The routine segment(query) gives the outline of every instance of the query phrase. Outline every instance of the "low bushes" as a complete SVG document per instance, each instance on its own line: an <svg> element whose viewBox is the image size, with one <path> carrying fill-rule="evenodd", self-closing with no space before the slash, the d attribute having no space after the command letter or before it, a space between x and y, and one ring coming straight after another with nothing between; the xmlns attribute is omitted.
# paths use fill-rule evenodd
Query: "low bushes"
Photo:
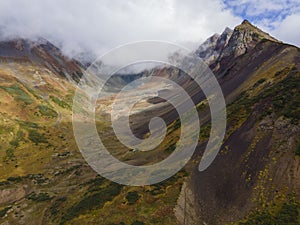
<svg viewBox="0 0 300 225"><path fill-rule="evenodd" d="M41 134L36 130L31 129L27 132L29 132L28 137L30 140L36 144L43 143L48 143L47 139L44 137L45 136Z"/></svg>
<svg viewBox="0 0 300 225"><path fill-rule="evenodd" d="M47 193L41 193L37 194L34 192L32 193L26 197L27 199L38 202L48 201L52 199L52 197Z"/></svg>
<svg viewBox="0 0 300 225"><path fill-rule="evenodd" d="M56 118L58 115L56 111L52 109L45 105L39 105L37 108L41 114L42 116L52 118Z"/></svg>
<svg viewBox="0 0 300 225"><path fill-rule="evenodd" d="M299 225L298 216L299 218L299 204L295 203L284 203L279 211L274 215L266 211L260 212L255 212L250 215L246 222L240 222L239 225L258 225L256 224L263 225Z"/></svg>
<svg viewBox="0 0 300 225"><path fill-rule="evenodd" d="M105 203L109 201L112 201L114 197L120 194L122 187L121 185L115 183L111 183L104 188L99 190L99 192L91 194L86 196L80 201L67 210L65 214L63 216L60 223L61 225L66 223L66 222L71 220L79 215L96 208L102 208Z"/></svg>
<svg viewBox="0 0 300 225"><path fill-rule="evenodd" d="M132 191L134 192L128 192L127 196L126 197L127 200L129 205L136 203L140 197L136 191Z"/></svg>

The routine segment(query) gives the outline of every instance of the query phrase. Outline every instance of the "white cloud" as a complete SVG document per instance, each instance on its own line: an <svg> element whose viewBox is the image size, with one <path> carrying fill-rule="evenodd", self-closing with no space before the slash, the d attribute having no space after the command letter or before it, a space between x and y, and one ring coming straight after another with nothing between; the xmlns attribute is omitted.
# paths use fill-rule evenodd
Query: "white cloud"
<svg viewBox="0 0 300 225"><path fill-rule="evenodd" d="M300 13L298 13L289 16L280 23L277 28L273 31L274 35L280 39L280 40L284 40L284 41L295 45L300 46L300 22L299 24L300 18Z"/></svg>
<svg viewBox="0 0 300 225"><path fill-rule="evenodd" d="M236 0L223 0L228 9L231 9L234 14L250 19L253 23L277 38L285 42L300 46L300 22L300 1L298 0Z"/></svg>
<svg viewBox="0 0 300 225"><path fill-rule="evenodd" d="M300 11L300 7L299 0L254 0L256 1L250 0L225 0L223 1L227 4L226 5L235 10L239 10L240 12L239 13L244 15L245 16L262 16L267 17L278 16L280 17ZM265 14L269 14L270 15L265 15ZM270 14L273 13L274 15Z"/></svg>
<svg viewBox="0 0 300 225"><path fill-rule="evenodd" d="M119 0L24 0L0 0L0 36L9 37L24 37L30 38L39 36L44 37L57 44L61 44L66 53L73 54L85 50L92 50L97 53L102 53L114 47L128 42L153 39L175 42L183 44L194 43L199 44L212 34L222 32L227 26L232 28L242 21L242 17L249 18L253 22L285 42L300 45L299 19L300 7L299 0L188 0L184 1L178 0L129 0L125 1Z"/></svg>
<svg viewBox="0 0 300 225"><path fill-rule="evenodd" d="M84 49L90 49L102 53L118 45L128 42L153 39L182 43L195 42L199 43L205 40L209 36L217 32L221 32L227 26L233 27L241 22L241 18L233 15L229 9L224 9L224 4L219 0L189 0L185 1L175 0L159 0L155 1L141 0L129 0L125 1L117 0L42 0L0 0L0 28L2 31L2 36L9 37L30 37L42 36L56 43L61 43L64 50L68 53L75 53Z"/></svg>

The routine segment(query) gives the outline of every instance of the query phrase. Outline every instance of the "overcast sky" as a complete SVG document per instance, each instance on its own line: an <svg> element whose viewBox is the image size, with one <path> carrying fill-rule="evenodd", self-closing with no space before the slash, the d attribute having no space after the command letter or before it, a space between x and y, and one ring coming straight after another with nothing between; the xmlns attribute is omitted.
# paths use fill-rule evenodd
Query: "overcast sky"
<svg viewBox="0 0 300 225"><path fill-rule="evenodd" d="M274 36L286 42L300 46L300 0L184 0L128 0L124 1L120 0L0 0L0 36L3 38L22 37L26 38L43 37L62 47L65 52L70 55L86 50L91 50L98 54L102 54L112 48L128 42L144 40L159 40L175 42L191 47L193 42L198 45L212 34L221 32L227 27L232 28L242 22L243 19L248 19L256 25L261 27Z"/></svg>

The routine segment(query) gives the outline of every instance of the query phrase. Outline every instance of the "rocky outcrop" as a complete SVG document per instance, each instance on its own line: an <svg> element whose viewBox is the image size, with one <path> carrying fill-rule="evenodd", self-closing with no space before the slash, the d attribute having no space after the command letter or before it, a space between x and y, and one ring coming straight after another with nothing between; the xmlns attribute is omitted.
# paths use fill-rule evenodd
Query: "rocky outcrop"
<svg viewBox="0 0 300 225"><path fill-rule="evenodd" d="M197 218L196 211L194 207L195 203L194 202L194 196L192 191L187 182L185 182L182 186L179 198L178 199L177 204L175 210L175 215L179 224L180 225L197 225L204 224L198 219Z"/></svg>

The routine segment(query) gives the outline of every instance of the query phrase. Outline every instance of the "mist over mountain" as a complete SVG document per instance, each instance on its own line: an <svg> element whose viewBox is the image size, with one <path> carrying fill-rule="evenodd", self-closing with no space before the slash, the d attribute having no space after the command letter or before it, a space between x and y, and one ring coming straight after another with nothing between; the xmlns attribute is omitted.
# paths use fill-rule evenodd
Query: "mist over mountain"
<svg viewBox="0 0 300 225"><path fill-rule="evenodd" d="M174 0L163 0L159 2L149 2L145 0L138 1L130 0L124 2L104 0L100 2L96 0L85 1L81 0L46 0L42 1L32 0L25 2L21 0L0 1L0 39L22 38L29 39L43 37L56 45L68 56L73 57L83 52L91 52L99 56L117 46L136 41L145 40L163 40L183 44L191 42L199 44L215 33L221 33L227 26L232 28L239 24L244 18L248 18L256 25L273 34L277 38L288 43L299 45L299 34L294 30L299 30L299 0L286 0L280 1L270 0L257 2L246 0L241 3L236 0L190 0L186 3Z"/></svg>

